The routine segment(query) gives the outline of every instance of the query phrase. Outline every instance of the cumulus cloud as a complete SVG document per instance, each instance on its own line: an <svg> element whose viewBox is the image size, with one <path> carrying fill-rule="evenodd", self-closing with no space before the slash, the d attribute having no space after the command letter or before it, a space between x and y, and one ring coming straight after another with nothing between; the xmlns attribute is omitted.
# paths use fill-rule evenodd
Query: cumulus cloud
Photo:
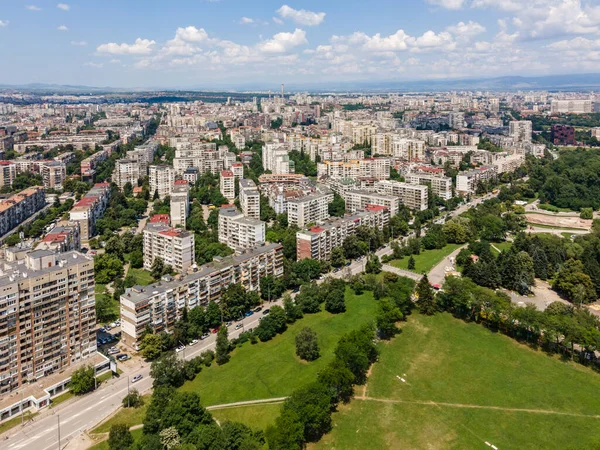
<svg viewBox="0 0 600 450"><path fill-rule="evenodd" d="M89 62L87 62L83 64L85 66L95 68L102 68L104 65L101 63Z"/></svg>
<svg viewBox="0 0 600 450"><path fill-rule="evenodd" d="M258 48L265 53L285 53L298 46L308 43L305 31L297 28L293 33L287 32L283 32L275 34L272 39L267 40L259 44Z"/></svg>
<svg viewBox="0 0 600 450"><path fill-rule="evenodd" d="M254 19L247 17L242 17L240 20L240 24L253 24L255 22Z"/></svg>
<svg viewBox="0 0 600 450"><path fill-rule="evenodd" d="M458 10L462 8L465 4L465 0L427 0L427 3L447 9L452 10Z"/></svg>
<svg viewBox="0 0 600 450"><path fill-rule="evenodd" d="M4 20L0 20L0 27L4 27L8 26L9 22L10 21Z"/></svg>
<svg viewBox="0 0 600 450"><path fill-rule="evenodd" d="M455 25L450 26L445 29L454 35L457 39L464 40L469 40L473 38L473 37L486 31L486 28L480 24L476 22L470 21L466 23L461 21Z"/></svg>
<svg viewBox="0 0 600 450"><path fill-rule="evenodd" d="M582 50L587 50L600 49L600 39L596 40L592 40L582 37L577 37L570 40L563 40L551 43L546 47L552 50L559 51Z"/></svg>
<svg viewBox="0 0 600 450"><path fill-rule="evenodd" d="M30 11L40 11L43 10L39 7L35 5L26 5L26 9Z"/></svg>
<svg viewBox="0 0 600 450"><path fill-rule="evenodd" d="M62 31L68 31L68 27L64 25L61 25L57 27L57 30Z"/></svg>
<svg viewBox="0 0 600 450"><path fill-rule="evenodd" d="M74 46L87 46L88 43L85 41L71 41L70 44Z"/></svg>
<svg viewBox="0 0 600 450"><path fill-rule="evenodd" d="M60 9L64 11L69 11L71 6L65 3L59 3L58 5L57 3L57 8Z"/></svg>
<svg viewBox="0 0 600 450"><path fill-rule="evenodd" d="M126 55L146 55L151 53L153 49L151 48L157 43L153 40L139 38L132 44L121 43L123 44L111 43L103 44L97 47L97 52L105 54Z"/></svg>
<svg viewBox="0 0 600 450"><path fill-rule="evenodd" d="M287 5L284 5L275 12L283 19L288 19L298 24L308 26L315 26L321 24L325 18L326 13L322 12L317 13L312 11L306 10L297 10Z"/></svg>

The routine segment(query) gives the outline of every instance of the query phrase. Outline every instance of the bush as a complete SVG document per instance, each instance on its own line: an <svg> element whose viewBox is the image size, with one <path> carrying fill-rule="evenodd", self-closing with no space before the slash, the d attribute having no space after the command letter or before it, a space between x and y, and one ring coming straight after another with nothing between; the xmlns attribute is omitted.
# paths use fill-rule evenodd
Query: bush
<svg viewBox="0 0 600 450"><path fill-rule="evenodd" d="M320 356L318 343L317 340L317 334L313 330L308 327L304 327L298 334L295 339L296 349L296 354L302 359L309 361L314 361Z"/></svg>
<svg viewBox="0 0 600 450"><path fill-rule="evenodd" d="M133 444L134 440L126 424L116 424L111 427L109 433L108 446L110 450L126 450Z"/></svg>
<svg viewBox="0 0 600 450"><path fill-rule="evenodd" d="M124 408L138 408L143 405L143 401L142 397L136 389L131 389L130 393L123 398L122 404Z"/></svg>

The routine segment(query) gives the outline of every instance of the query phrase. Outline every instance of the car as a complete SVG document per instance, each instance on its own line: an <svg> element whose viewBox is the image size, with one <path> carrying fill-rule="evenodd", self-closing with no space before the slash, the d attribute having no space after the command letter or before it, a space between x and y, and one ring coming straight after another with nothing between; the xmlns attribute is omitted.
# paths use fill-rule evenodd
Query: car
<svg viewBox="0 0 600 450"><path fill-rule="evenodd" d="M102 327L98 330L103 333L107 331L106 330L104 327Z"/></svg>
<svg viewBox="0 0 600 450"><path fill-rule="evenodd" d="M95 255L98 253L95 251L90 251L90 253L89 251L90 255Z"/></svg>
<svg viewBox="0 0 600 450"><path fill-rule="evenodd" d="M116 322L114 322L110 324L111 328L116 328L117 326Z"/></svg>
<svg viewBox="0 0 600 450"><path fill-rule="evenodd" d="M120 354L116 356L116 359L119 361L126 361L131 358L126 354Z"/></svg>
<svg viewBox="0 0 600 450"><path fill-rule="evenodd" d="M189 345L194 345L199 342L198 339L193 339Z"/></svg>
<svg viewBox="0 0 600 450"><path fill-rule="evenodd" d="M268 315L270 313L270 309L265 309L267 310L264 310L262 314L264 315Z"/></svg>
<svg viewBox="0 0 600 450"><path fill-rule="evenodd" d="M111 329L110 325L106 325L104 326L105 330L106 331L112 330Z"/></svg>
<svg viewBox="0 0 600 450"><path fill-rule="evenodd" d="M185 350L185 346L183 345L180 346L175 349L177 353L181 352L181 351Z"/></svg>
<svg viewBox="0 0 600 450"><path fill-rule="evenodd" d="M86 254L88 251L88 249L84 247L83 249L82 247L81 251L80 249L81 253Z"/></svg>
<svg viewBox="0 0 600 450"><path fill-rule="evenodd" d="M256 313L260 312L262 309L262 307L258 306L260 307L255 308L254 311Z"/></svg>
<svg viewBox="0 0 600 450"><path fill-rule="evenodd" d="M109 355L112 355L120 352L119 351L118 349L109 349L108 352Z"/></svg>
<svg viewBox="0 0 600 450"><path fill-rule="evenodd" d="M336 268L332 271L335 273L339 272L340 270L340 268Z"/></svg>
<svg viewBox="0 0 600 450"><path fill-rule="evenodd" d="M252 316L254 313L254 311L249 311L245 313L245 316L248 317Z"/></svg>
<svg viewBox="0 0 600 450"><path fill-rule="evenodd" d="M226 325L228 327L230 327L232 324L232 322L227 322Z"/></svg>
<svg viewBox="0 0 600 450"><path fill-rule="evenodd" d="M219 330L219 328L215 328L211 330L211 333L216 334Z"/></svg>
<svg viewBox="0 0 600 450"><path fill-rule="evenodd" d="M244 327L243 326L242 324L238 324L235 326L235 330L238 330Z"/></svg>
<svg viewBox="0 0 600 450"><path fill-rule="evenodd" d="M209 337L209 335L210 334L207 333L203 334L200 338L200 340L203 340Z"/></svg>
<svg viewBox="0 0 600 450"><path fill-rule="evenodd" d="M139 374L135 376L131 379L132 384L133 383L135 383L143 378L144 377L140 374Z"/></svg>
<svg viewBox="0 0 600 450"><path fill-rule="evenodd" d="M345 266L350 266L351 264L351 262L349 261L347 262L346 262Z"/></svg>

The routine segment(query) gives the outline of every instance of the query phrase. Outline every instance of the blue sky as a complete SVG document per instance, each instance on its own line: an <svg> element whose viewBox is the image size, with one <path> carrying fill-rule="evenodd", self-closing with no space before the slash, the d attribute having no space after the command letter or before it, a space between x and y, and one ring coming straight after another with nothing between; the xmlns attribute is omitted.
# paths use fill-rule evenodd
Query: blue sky
<svg viewBox="0 0 600 450"><path fill-rule="evenodd" d="M394 0L348 1L334 0L297 2L234 0L171 0L167 1L113 0L90 1L4 0L0 12L0 46L3 50L0 84L19 84L32 82L122 87L232 87L251 84L310 83L345 81L404 80L600 72L600 5L598 0Z"/></svg>

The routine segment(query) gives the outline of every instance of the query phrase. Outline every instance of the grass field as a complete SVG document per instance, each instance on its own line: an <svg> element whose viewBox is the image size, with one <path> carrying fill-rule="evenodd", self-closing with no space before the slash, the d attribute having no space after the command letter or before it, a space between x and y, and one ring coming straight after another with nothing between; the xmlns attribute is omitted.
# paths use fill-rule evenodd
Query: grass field
<svg viewBox="0 0 600 450"><path fill-rule="evenodd" d="M136 280L136 284L143 286L148 285L154 282L154 280L149 272L142 269L129 268L128 275L130 274L134 276Z"/></svg>
<svg viewBox="0 0 600 450"><path fill-rule="evenodd" d="M276 418L279 416L282 404L261 404L212 410L210 412L216 420L220 423L227 421L231 421L243 423L254 429L260 429L264 431L268 425L274 424Z"/></svg>
<svg viewBox="0 0 600 450"><path fill-rule="evenodd" d="M107 439L89 448L88 450L109 450L108 439L107 437ZM143 429L137 429L131 431L132 436L134 439L134 443L138 441L141 437L143 433Z"/></svg>
<svg viewBox="0 0 600 450"><path fill-rule="evenodd" d="M138 408L121 408L114 416L91 431L91 433L101 433L108 432L112 425L123 423L132 426L137 425L142 423L148 405L149 405L151 398L149 394L143 396L144 404Z"/></svg>
<svg viewBox="0 0 600 450"><path fill-rule="evenodd" d="M380 345L381 355L369 378L364 399L357 398L334 414L334 430L313 447L318 449L453 448L486 448L486 441L500 448L539 449L593 448L600 440L600 399L591 393L600 388L600 376L589 369L523 346L505 336L493 333L480 325L464 323L445 313L430 317L414 315L403 326L403 332L392 341ZM396 376L404 377L405 384Z"/></svg>
<svg viewBox="0 0 600 450"><path fill-rule="evenodd" d="M507 241L503 242L490 244L492 245L492 249L493 251L495 246L501 253L510 249L513 243L509 241Z"/></svg>
<svg viewBox="0 0 600 450"><path fill-rule="evenodd" d="M194 380L186 383L181 389L198 393L204 406L242 401L286 396L298 387L315 380L317 372L331 360L333 351L340 337L347 332L372 321L374 317L376 304L370 291L358 296L348 289L346 293L347 312L335 315L324 311L316 314L308 315L289 327L287 331L270 341L253 345L248 343L234 351L229 362L222 366L213 365L209 368L205 368ZM308 363L301 360L295 355L295 336L303 327L310 327L317 333L321 356L315 361Z"/></svg>
<svg viewBox="0 0 600 450"><path fill-rule="evenodd" d="M412 271L419 273L427 273L435 266L454 251L462 246L462 244L449 244L442 249L424 250L418 255L413 255L415 262L415 269ZM408 270L408 263L409 257L404 257L403 259L390 261L390 264L401 269Z"/></svg>

